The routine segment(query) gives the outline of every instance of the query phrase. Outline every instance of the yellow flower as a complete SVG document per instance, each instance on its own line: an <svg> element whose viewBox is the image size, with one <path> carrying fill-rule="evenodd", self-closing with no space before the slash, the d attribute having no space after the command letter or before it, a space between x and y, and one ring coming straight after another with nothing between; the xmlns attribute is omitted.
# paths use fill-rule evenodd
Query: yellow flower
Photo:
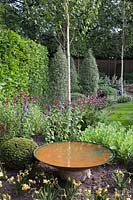
<svg viewBox="0 0 133 200"><path fill-rule="evenodd" d="M86 196L89 197L91 194L91 190L86 190L88 189L84 190Z"/></svg>
<svg viewBox="0 0 133 200"><path fill-rule="evenodd" d="M17 182L20 182L21 178L21 177L18 173L17 175Z"/></svg>
<svg viewBox="0 0 133 200"><path fill-rule="evenodd" d="M31 179L29 179L29 183L37 184L36 183L36 181Z"/></svg>
<svg viewBox="0 0 133 200"><path fill-rule="evenodd" d="M72 182L75 187L79 187L81 184L81 182L80 181L76 182L74 179L73 182Z"/></svg>
<svg viewBox="0 0 133 200"><path fill-rule="evenodd" d="M2 186L2 181L0 181L0 189Z"/></svg>
<svg viewBox="0 0 133 200"><path fill-rule="evenodd" d="M14 181L14 177L12 175L10 178L9 177L7 181L10 183L13 183Z"/></svg>
<svg viewBox="0 0 133 200"><path fill-rule="evenodd" d="M48 195L47 191L45 194L46 198Z"/></svg>
<svg viewBox="0 0 133 200"><path fill-rule="evenodd" d="M121 196L120 193L119 194L116 190L114 194L114 195L116 199L120 197Z"/></svg>
<svg viewBox="0 0 133 200"><path fill-rule="evenodd" d="M107 192L109 190L106 188L102 191Z"/></svg>
<svg viewBox="0 0 133 200"><path fill-rule="evenodd" d="M0 178L4 176L3 172L1 170L0 174Z"/></svg>
<svg viewBox="0 0 133 200"><path fill-rule="evenodd" d="M126 197L126 200L130 200L132 199L128 197L127 199Z"/></svg>
<svg viewBox="0 0 133 200"><path fill-rule="evenodd" d="M67 197L67 195L65 190L64 188L64 193L63 195L66 199Z"/></svg>
<svg viewBox="0 0 133 200"><path fill-rule="evenodd" d="M30 189L30 186L27 184L23 184L22 186L22 190L24 190L25 191Z"/></svg>
<svg viewBox="0 0 133 200"><path fill-rule="evenodd" d="M39 191L35 190L35 194L39 194Z"/></svg>
<svg viewBox="0 0 133 200"><path fill-rule="evenodd" d="M28 175L29 174L29 170L27 168L24 172L25 175Z"/></svg>
<svg viewBox="0 0 133 200"><path fill-rule="evenodd" d="M49 183L49 180L45 179L43 179L43 183L45 184Z"/></svg>
<svg viewBox="0 0 133 200"><path fill-rule="evenodd" d="M2 197L3 200L11 200L11 196L8 194L3 194Z"/></svg>
<svg viewBox="0 0 133 200"><path fill-rule="evenodd" d="M102 188L98 188L98 190L96 190L96 194L97 196L101 196L101 194L103 190Z"/></svg>
<svg viewBox="0 0 133 200"><path fill-rule="evenodd" d="M131 183L131 179L129 177L128 183L130 184Z"/></svg>

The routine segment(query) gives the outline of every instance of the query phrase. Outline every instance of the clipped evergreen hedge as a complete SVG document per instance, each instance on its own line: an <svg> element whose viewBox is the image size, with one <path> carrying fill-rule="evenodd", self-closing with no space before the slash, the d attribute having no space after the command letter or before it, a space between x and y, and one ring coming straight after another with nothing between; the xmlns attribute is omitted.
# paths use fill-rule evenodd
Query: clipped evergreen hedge
<svg viewBox="0 0 133 200"><path fill-rule="evenodd" d="M47 90L48 85L47 82L48 65L47 48L38 44L31 40L22 38L21 36L14 32L10 30L0 30L0 91L2 96L7 97L11 97L20 93L21 90L25 91L27 90L29 91L31 95L42 97Z"/></svg>

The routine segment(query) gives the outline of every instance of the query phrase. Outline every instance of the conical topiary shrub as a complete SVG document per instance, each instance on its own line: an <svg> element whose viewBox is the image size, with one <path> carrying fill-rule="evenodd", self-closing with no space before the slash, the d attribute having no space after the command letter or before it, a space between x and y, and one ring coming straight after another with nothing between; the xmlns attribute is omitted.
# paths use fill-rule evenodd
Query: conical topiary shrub
<svg viewBox="0 0 133 200"><path fill-rule="evenodd" d="M80 91L79 80L78 75L76 69L75 62L74 64L74 60L71 56L70 65L71 63L71 91L72 93L79 92Z"/></svg>
<svg viewBox="0 0 133 200"><path fill-rule="evenodd" d="M68 74L67 61L66 56L63 51L61 47L60 46L57 48L57 52L54 55L54 56L50 58L49 67L49 82L50 94L51 100L52 100L57 97L62 101L63 101L67 100L68 94Z"/></svg>
<svg viewBox="0 0 133 200"><path fill-rule="evenodd" d="M98 88L99 74L95 58L92 53L92 51L93 50L89 49L85 56L85 57L82 64L80 68L80 79L83 92L82 93L86 95L93 94L97 95L96 94Z"/></svg>

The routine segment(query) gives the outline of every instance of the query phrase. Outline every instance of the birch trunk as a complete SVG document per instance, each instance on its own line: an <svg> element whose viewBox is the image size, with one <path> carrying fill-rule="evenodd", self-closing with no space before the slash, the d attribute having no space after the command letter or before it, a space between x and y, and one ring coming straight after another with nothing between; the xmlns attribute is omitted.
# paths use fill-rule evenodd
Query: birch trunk
<svg viewBox="0 0 133 200"><path fill-rule="evenodd" d="M125 37L125 0L123 2L122 20L122 38L121 42L122 40L121 53L121 95L123 96L124 91L123 93L124 90L123 89L124 86L123 85L123 79L124 65L124 51Z"/></svg>
<svg viewBox="0 0 133 200"><path fill-rule="evenodd" d="M70 67L70 35L69 37L70 31L70 27L69 12L69 7L68 9L69 5L69 0L66 0L66 9L67 23L67 57L68 71L68 102L70 106L71 102L71 82Z"/></svg>

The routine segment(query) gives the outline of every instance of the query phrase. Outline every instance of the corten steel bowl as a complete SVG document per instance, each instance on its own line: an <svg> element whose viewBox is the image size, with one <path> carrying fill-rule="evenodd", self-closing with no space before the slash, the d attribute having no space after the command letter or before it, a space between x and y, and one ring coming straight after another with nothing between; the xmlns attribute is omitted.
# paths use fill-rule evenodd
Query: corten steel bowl
<svg viewBox="0 0 133 200"><path fill-rule="evenodd" d="M59 143L52 143L44 145L39 147L34 151L34 155L36 159L46 164L57 168L61 170L72 171L84 170L92 167L101 165L106 163L110 161L113 157L113 152L109 149L101 145L93 143L81 142L63 142Z"/></svg>

